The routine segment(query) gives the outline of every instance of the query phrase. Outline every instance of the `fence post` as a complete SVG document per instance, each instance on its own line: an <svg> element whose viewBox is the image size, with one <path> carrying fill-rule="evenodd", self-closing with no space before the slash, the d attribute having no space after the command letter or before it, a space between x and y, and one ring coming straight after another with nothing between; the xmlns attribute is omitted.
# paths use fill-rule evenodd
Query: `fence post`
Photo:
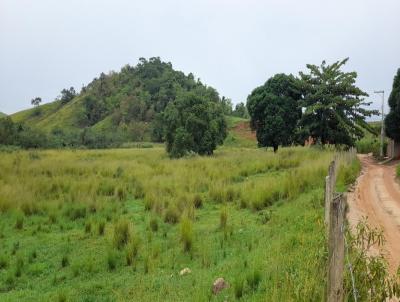
<svg viewBox="0 0 400 302"><path fill-rule="evenodd" d="M328 249L328 273L327 296L327 302L342 302L344 294L343 283L344 259L345 248L344 245L344 213L346 198L346 194L337 194L330 204L329 226Z"/></svg>
<svg viewBox="0 0 400 302"><path fill-rule="evenodd" d="M334 191L335 191L336 177L336 160L334 160L329 164L328 175L325 179L325 226L326 224L328 231L329 229L329 222L330 204L332 200Z"/></svg>

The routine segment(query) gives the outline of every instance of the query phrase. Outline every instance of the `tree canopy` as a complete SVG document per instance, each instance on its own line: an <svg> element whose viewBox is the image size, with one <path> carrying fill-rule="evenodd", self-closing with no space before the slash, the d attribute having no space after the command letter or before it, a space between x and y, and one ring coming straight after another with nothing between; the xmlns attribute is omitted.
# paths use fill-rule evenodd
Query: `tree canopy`
<svg viewBox="0 0 400 302"><path fill-rule="evenodd" d="M42 101L43 100L39 97L35 97L37 98L33 98L31 101L31 103L32 105L37 107L38 106L39 106Z"/></svg>
<svg viewBox="0 0 400 302"><path fill-rule="evenodd" d="M387 136L395 140L396 141L400 141L400 67L395 75L393 83L392 90L389 97L388 102L390 109L388 114L385 119L385 127Z"/></svg>
<svg viewBox="0 0 400 302"><path fill-rule="evenodd" d="M166 149L171 157L181 157L188 153L193 152L202 155L211 155L218 145L222 144L227 134L227 125L224 116L223 107L218 97L218 95L213 89L207 88L189 92L181 91L177 96L175 100L169 103L163 115L164 132L166 143Z"/></svg>
<svg viewBox="0 0 400 302"><path fill-rule="evenodd" d="M345 72L341 70L348 60L347 58L328 66L324 60L320 66L307 64L308 73L300 72L299 87L302 93L302 97L301 106L305 109L300 120L300 131L314 139L314 141L323 144L329 144L353 146L356 140L364 135L363 128L373 132L373 131L366 121L366 118L379 113L378 111L365 109L371 102L365 102L364 98L369 95L355 85L357 76L357 72Z"/></svg>
<svg viewBox="0 0 400 302"><path fill-rule="evenodd" d="M256 134L259 146L271 146L276 153L279 145L288 145L293 143L295 139L295 132L298 121L301 116L301 110L298 104L301 95L297 90L295 85L296 81L293 75L277 74L271 78L262 86L256 88L249 96L247 102L247 106L251 119L251 125L252 129L256 130Z"/></svg>

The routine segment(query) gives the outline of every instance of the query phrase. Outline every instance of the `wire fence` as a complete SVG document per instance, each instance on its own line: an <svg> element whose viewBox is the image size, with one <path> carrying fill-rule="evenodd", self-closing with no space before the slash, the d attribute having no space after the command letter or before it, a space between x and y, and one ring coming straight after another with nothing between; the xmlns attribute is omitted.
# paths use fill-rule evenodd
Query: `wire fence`
<svg viewBox="0 0 400 302"><path fill-rule="evenodd" d="M347 201L347 194L336 193L336 181L338 173L338 167L343 164L348 165L356 158L356 150L353 148L348 151L335 154L334 159L329 166L328 173L326 177L325 190L325 220L328 236L328 273L327 296L327 301L332 302L343 301L344 295L344 282L345 260L350 274L353 298L355 302L358 301L356 284L353 267L350 259L348 243L346 237L345 205Z"/></svg>

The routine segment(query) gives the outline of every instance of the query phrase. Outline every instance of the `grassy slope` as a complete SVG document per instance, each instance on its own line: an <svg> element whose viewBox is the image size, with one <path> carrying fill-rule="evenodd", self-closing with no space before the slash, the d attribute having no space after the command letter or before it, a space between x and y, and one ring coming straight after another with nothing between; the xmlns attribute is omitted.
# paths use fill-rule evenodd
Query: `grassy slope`
<svg viewBox="0 0 400 302"><path fill-rule="evenodd" d="M8 116L4 113L2 112L0 112L0 113L0 117Z"/></svg>
<svg viewBox="0 0 400 302"><path fill-rule="evenodd" d="M224 146L237 147L247 147L252 148L256 147L257 143L255 138L247 134L251 132L250 129L249 120L237 117L231 116L226 116L228 127L228 135L224 142Z"/></svg>
<svg viewBox="0 0 400 302"><path fill-rule="evenodd" d="M2 155L0 159L0 178L3 182L0 194L0 257L7 266L0 274L0 287L2 301L51 301L64 296L73 301L233 301L240 281L244 281L244 301L321 301L324 295L325 261L326 257L323 220L323 179L331 154L305 148L282 149L277 155L261 150L223 148L210 158L197 157L170 161L161 148L142 150L64 151L21 152ZM163 222L164 215L173 204L185 206L195 191L203 198L203 208L195 210L193 225L193 250L188 253L183 252L180 237L181 226ZM124 217L132 221L134 238L140 238L139 253L132 266L126 266L125 251L116 249L113 244L114 222ZM211 283L222 275L232 286L216 297L211 294ZM277 195L270 206L261 211L255 211L258 201L264 202L269 192L279 192L284 195ZM18 207L28 212L35 209L42 213L24 217L22 230L15 228L18 217L23 217ZM260 283L252 289L246 280L255 271L260 272ZM85 218L71 218L71 209L86 208ZM220 216L225 206L228 214L227 228L220 229ZM110 271L107 262L109 252L116 258L116 268ZM155 233L149 229L149 219L157 219L159 228ZM105 236L99 235L97 229L100 221L106 221ZM193 272L186 276L179 276L178 271L188 266ZM18 258L24 260L20 276L16 276ZM126 190L122 201L118 201L114 193L118 194L119 188ZM144 199L134 197L139 187L145 192ZM67 254L69 264L63 268L60 261ZM154 212L145 211L145 205L152 202ZM89 223L92 229L85 232ZM300 179L310 181L301 184Z"/></svg>

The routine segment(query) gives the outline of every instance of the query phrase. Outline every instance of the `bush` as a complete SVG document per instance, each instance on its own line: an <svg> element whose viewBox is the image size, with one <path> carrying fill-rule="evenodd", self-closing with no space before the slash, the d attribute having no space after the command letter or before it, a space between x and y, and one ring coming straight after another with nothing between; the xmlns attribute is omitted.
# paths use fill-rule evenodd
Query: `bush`
<svg viewBox="0 0 400 302"><path fill-rule="evenodd" d="M183 217L181 221L180 236L181 241L183 244L183 249L185 252L189 252L192 248L193 242L193 236L192 221L187 217Z"/></svg>
<svg viewBox="0 0 400 302"><path fill-rule="evenodd" d="M115 224L114 229L114 245L119 249L123 248L130 240L131 238L131 227L129 221L125 220L120 220Z"/></svg>

